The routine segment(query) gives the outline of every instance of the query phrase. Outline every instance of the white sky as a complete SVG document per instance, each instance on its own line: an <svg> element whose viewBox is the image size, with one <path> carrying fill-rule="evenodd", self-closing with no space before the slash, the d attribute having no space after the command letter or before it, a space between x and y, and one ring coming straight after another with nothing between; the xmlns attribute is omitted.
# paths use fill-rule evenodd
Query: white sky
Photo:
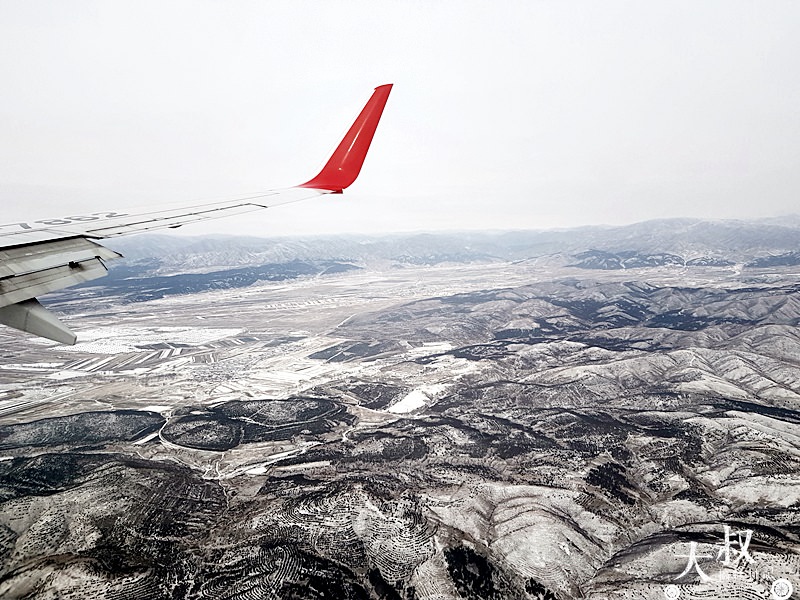
<svg viewBox="0 0 800 600"><path fill-rule="evenodd" d="M166 1L97 2L0 0L0 223L179 201L229 198L306 181L320 168L376 85L396 84L360 178L344 195L184 228L187 234L218 232L270 235L456 229L546 228L681 216L732 218L775 216L800 210L800 2L775 0L547 1Z"/></svg>

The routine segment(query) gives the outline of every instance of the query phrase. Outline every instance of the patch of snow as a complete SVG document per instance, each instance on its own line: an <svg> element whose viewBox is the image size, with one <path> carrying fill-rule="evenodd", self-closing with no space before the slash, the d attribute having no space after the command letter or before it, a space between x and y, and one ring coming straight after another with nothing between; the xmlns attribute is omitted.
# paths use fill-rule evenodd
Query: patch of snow
<svg viewBox="0 0 800 600"><path fill-rule="evenodd" d="M62 363L31 363L27 364L12 364L0 365L0 369L20 371L40 371L60 366Z"/></svg>
<svg viewBox="0 0 800 600"><path fill-rule="evenodd" d="M401 400L389 408L388 411L392 413L407 413L426 406L426 403L430 398L420 390L414 390L409 393Z"/></svg>
<svg viewBox="0 0 800 600"><path fill-rule="evenodd" d="M435 396L447 389L451 385L446 383L428 385L411 391L402 399L389 408L388 412L399 414L411 412L425 406Z"/></svg>
<svg viewBox="0 0 800 600"><path fill-rule="evenodd" d="M136 445L142 445L153 439L159 435L159 431L156 431L140 439L133 443Z"/></svg>
<svg viewBox="0 0 800 600"><path fill-rule="evenodd" d="M315 461L313 462L296 464L277 467L276 469L280 471L307 470L318 468L328 467L331 465L331 461Z"/></svg>
<svg viewBox="0 0 800 600"><path fill-rule="evenodd" d="M712 378L704 373L700 379L693 381L679 383L676 387L678 391L685 393L712 394L730 398L747 399L747 393L731 383L718 378Z"/></svg>
<svg viewBox="0 0 800 600"><path fill-rule="evenodd" d="M729 501L742 503L761 508L765 506L787 508L800 502L800 481L795 478L788 478L784 480L777 480L773 478L757 476L733 482L718 489L718 494Z"/></svg>
<svg viewBox="0 0 800 600"><path fill-rule="evenodd" d="M88 374L87 372L71 370L63 370L51 374L47 376L47 379L54 380L62 380L71 379L79 377L84 377Z"/></svg>
<svg viewBox="0 0 800 600"><path fill-rule="evenodd" d="M262 466L254 468L244 471L248 475L261 475L265 474L268 470L269 469L265 466Z"/></svg>
<svg viewBox="0 0 800 600"><path fill-rule="evenodd" d="M148 411L162 413L172 409L172 406L164 405L149 405L139 409L139 410L144 411Z"/></svg>
<svg viewBox="0 0 800 600"><path fill-rule="evenodd" d="M142 345L165 343L196 345L202 345L220 339L242 334L246 330L239 328L164 327L149 328L113 327L114 326L80 332L80 341L72 346L63 347L66 351L85 352L99 354L118 354L132 352L140 352Z"/></svg>

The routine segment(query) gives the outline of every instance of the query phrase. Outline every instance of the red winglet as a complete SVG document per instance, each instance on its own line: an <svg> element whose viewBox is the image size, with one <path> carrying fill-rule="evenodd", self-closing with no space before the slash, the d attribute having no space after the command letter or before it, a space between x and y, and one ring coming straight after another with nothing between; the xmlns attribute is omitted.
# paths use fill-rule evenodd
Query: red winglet
<svg viewBox="0 0 800 600"><path fill-rule="evenodd" d="M318 175L309 181L296 187L312 188L328 190L339 193L353 183L359 174L393 84L386 84L376 88L373 94L328 161Z"/></svg>

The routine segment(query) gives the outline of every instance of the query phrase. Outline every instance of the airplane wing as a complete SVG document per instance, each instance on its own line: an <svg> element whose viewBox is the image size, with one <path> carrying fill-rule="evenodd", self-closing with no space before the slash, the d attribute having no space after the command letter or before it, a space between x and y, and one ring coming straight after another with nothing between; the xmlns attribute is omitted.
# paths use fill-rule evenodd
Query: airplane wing
<svg viewBox="0 0 800 600"><path fill-rule="evenodd" d="M388 83L376 89L319 174L307 182L291 188L268 191L262 194L221 202L182 206L147 212L127 212L105 211L90 214L0 225L0 323L65 344L74 344L77 336L36 300L37 296L103 276L108 272L104 262L122 256L93 240L181 226L187 224L280 205L331 193L340 193L355 181L360 171L392 87Z"/></svg>

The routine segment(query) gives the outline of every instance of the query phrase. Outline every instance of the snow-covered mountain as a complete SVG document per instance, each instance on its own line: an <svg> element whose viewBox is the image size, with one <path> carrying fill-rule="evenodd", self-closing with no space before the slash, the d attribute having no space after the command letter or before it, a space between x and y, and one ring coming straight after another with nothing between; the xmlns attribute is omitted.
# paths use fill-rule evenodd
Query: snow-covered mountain
<svg viewBox="0 0 800 600"><path fill-rule="evenodd" d="M748 264L768 267L775 259L780 264L797 264L800 260L800 217L789 216L779 222L681 219L657 220L616 227L599 226L546 231L467 232L412 233L375 236L353 235L287 238L265 238L226 236L180 237L164 235L146 235L109 241L108 245L124 254L127 259L111 264L112 268L127 267L142 275L216 271L238 267L288 263L294 261L339 261L360 266L381 265L436 264L446 262L507 261L559 255L566 261L580 267L609 269L670 264L705 265Z"/></svg>

